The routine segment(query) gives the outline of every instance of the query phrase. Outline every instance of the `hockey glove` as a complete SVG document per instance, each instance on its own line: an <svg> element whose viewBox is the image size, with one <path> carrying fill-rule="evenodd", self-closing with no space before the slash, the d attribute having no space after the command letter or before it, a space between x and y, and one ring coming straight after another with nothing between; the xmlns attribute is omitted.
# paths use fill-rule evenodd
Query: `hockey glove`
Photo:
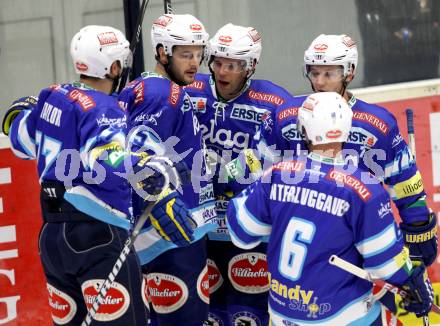
<svg viewBox="0 0 440 326"><path fill-rule="evenodd" d="M415 313L417 317L421 317L427 315L431 309L433 303L434 297L433 289L425 268L422 264L414 268L411 275L407 281L402 288L409 294L403 300L404 309L411 312Z"/></svg>
<svg viewBox="0 0 440 326"><path fill-rule="evenodd" d="M136 184L136 191L144 200L145 205L142 205L145 210L146 202L155 200L156 202L150 215L151 224L165 240L174 242L178 247L182 247L191 243L193 239L193 228L191 224L192 222L195 228L196 224L192 219L189 211L176 190L183 184L190 182L190 172L184 162L174 163L166 157L156 156L149 156L145 154L141 160L135 165L133 169L138 180Z"/></svg>
<svg viewBox="0 0 440 326"><path fill-rule="evenodd" d="M187 166L183 161L175 163L172 162L169 158L161 156L152 156L144 155L144 157L140 160L137 163L133 168L134 173L136 177L136 191L140 196L146 200L150 199L149 196L155 196L161 193L161 191L169 188L174 189L178 189L180 185L190 183L190 171Z"/></svg>
<svg viewBox="0 0 440 326"><path fill-rule="evenodd" d="M33 110L36 106L39 98L32 96L26 96L14 101L4 116L2 124L2 130L5 135L9 135L11 125L14 120L22 110L29 109Z"/></svg>
<svg viewBox="0 0 440 326"><path fill-rule="evenodd" d="M430 266L434 262L437 255L438 242L437 229L437 221L435 213L430 213L429 220L425 225L416 225L401 223L400 228L404 235L405 244L409 247L410 253L411 260L422 260L425 266Z"/></svg>
<svg viewBox="0 0 440 326"><path fill-rule="evenodd" d="M162 192L161 197L164 197L155 204L150 215L151 224L166 241L171 241L179 247L183 247L189 245L194 240L193 233L193 227L196 225L184 203L180 198L178 192L174 190L169 189Z"/></svg>

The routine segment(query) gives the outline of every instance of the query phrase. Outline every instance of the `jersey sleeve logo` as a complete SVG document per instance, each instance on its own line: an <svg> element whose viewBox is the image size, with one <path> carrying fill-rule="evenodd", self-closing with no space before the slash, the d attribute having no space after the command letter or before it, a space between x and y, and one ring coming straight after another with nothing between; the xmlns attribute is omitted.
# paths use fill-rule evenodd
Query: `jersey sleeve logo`
<svg viewBox="0 0 440 326"><path fill-rule="evenodd" d="M346 174L341 171L338 171L334 169L327 174L326 179L335 181L335 182L344 184L344 185L349 187L354 190L363 201L369 201L371 194L366 185L359 180L353 176Z"/></svg>
<svg viewBox="0 0 440 326"><path fill-rule="evenodd" d="M135 103L135 105L139 103L144 101L144 84L145 83L141 82L135 86L133 91L135 95L134 105Z"/></svg>
<svg viewBox="0 0 440 326"><path fill-rule="evenodd" d="M273 165L272 170L284 171L295 172L302 171L304 168L304 162L300 162L293 160L291 161L282 161L277 163Z"/></svg>
<svg viewBox="0 0 440 326"><path fill-rule="evenodd" d="M204 83L203 81L195 80L194 82L184 87L187 88L191 88L201 90L204 88Z"/></svg>
<svg viewBox="0 0 440 326"><path fill-rule="evenodd" d="M389 129L386 123L385 122L374 115L369 113L363 112L353 112L353 120L362 121L367 123L371 125L380 131L381 133L385 135L388 133L388 129Z"/></svg>
<svg viewBox="0 0 440 326"><path fill-rule="evenodd" d="M175 83L171 83L170 90L170 94L168 100L168 101L172 106L176 106L179 100L181 91L181 87Z"/></svg>
<svg viewBox="0 0 440 326"><path fill-rule="evenodd" d="M284 109L278 113L277 118L278 121L282 121L291 117L296 117L298 114L298 107L291 107Z"/></svg>
<svg viewBox="0 0 440 326"><path fill-rule="evenodd" d="M70 91L68 95L69 98L74 101L78 103L84 111L87 111L95 107L96 107L96 103L94 102L93 98L88 95L85 93L77 89L73 89L75 90Z"/></svg>
<svg viewBox="0 0 440 326"><path fill-rule="evenodd" d="M261 92L257 92L253 90L249 90L248 95L251 98L257 100L274 104L278 106L282 105L285 102L283 98L274 94L267 93Z"/></svg>

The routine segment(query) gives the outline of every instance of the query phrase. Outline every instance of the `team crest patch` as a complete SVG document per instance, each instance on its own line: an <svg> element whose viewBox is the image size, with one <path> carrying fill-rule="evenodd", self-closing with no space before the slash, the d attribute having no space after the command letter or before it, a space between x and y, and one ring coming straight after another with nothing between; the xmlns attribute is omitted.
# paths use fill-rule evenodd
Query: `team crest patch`
<svg viewBox="0 0 440 326"><path fill-rule="evenodd" d="M219 288L220 288L224 281L222 276L217 266L213 260L209 259L207 259L208 272L209 282L209 293L213 293Z"/></svg>
<svg viewBox="0 0 440 326"><path fill-rule="evenodd" d="M235 326L261 326L261 323L258 317L254 314L250 312L244 311L236 313L232 316L232 325Z"/></svg>
<svg viewBox="0 0 440 326"><path fill-rule="evenodd" d="M230 261L228 265L228 276L234 288L241 292L253 294L265 292L269 290L269 284L267 268L267 259L265 254L255 252L251 252L234 256Z"/></svg>
<svg viewBox="0 0 440 326"><path fill-rule="evenodd" d="M125 286L117 282L113 282L101 304L94 318L97 321L107 322L115 320L122 316L127 310L130 304L130 296ZM83 283L81 287L87 309L90 309L95 301L98 294L99 289L105 280L101 279L92 279Z"/></svg>
<svg viewBox="0 0 440 326"><path fill-rule="evenodd" d="M197 281L197 290L198 294L202 301L206 303L207 304L209 304L209 298L210 290L209 281L208 268L206 265L205 267L200 274Z"/></svg>
<svg viewBox="0 0 440 326"><path fill-rule="evenodd" d="M151 300L152 305L155 312L164 314L174 312L184 305L188 298L188 289L185 283L179 278L169 274L159 273L149 273L147 277L148 294Z"/></svg>
<svg viewBox="0 0 440 326"><path fill-rule="evenodd" d="M57 324L62 325L69 323L75 315L77 311L77 307L76 303L72 297L49 284L47 284L47 288L49 295L49 304L53 321Z"/></svg>

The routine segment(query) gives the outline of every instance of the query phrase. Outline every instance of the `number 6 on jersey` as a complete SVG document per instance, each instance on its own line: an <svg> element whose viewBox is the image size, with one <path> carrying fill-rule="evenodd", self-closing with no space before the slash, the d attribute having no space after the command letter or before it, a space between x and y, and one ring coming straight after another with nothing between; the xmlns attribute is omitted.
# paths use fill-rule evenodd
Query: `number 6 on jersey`
<svg viewBox="0 0 440 326"><path fill-rule="evenodd" d="M296 217L292 217L288 224L285 232L283 236L281 247L279 269L280 273L285 277L292 280L298 280L301 276L304 263L307 253L307 246L304 244L310 244L315 234L315 225L309 221Z"/></svg>

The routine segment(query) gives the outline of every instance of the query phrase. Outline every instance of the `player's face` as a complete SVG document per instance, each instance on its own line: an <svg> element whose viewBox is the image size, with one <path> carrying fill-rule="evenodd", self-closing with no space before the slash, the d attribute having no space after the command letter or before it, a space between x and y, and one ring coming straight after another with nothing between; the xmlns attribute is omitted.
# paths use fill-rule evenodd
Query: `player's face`
<svg viewBox="0 0 440 326"><path fill-rule="evenodd" d="M342 88L344 77L343 73L343 69L341 66L333 65L325 66L327 65L311 65L308 72L307 76L311 82L316 92L340 92Z"/></svg>
<svg viewBox="0 0 440 326"><path fill-rule="evenodd" d="M174 76L180 83L188 85L192 83L198 70L200 66L201 61L203 57L203 46L191 46L177 46L173 47L173 54L170 67L172 71Z"/></svg>
<svg viewBox="0 0 440 326"><path fill-rule="evenodd" d="M231 59L227 58L215 57L211 63L210 66L213 72L216 84L216 88L220 96L227 100L234 98L240 92L247 77L246 62L243 60Z"/></svg>

